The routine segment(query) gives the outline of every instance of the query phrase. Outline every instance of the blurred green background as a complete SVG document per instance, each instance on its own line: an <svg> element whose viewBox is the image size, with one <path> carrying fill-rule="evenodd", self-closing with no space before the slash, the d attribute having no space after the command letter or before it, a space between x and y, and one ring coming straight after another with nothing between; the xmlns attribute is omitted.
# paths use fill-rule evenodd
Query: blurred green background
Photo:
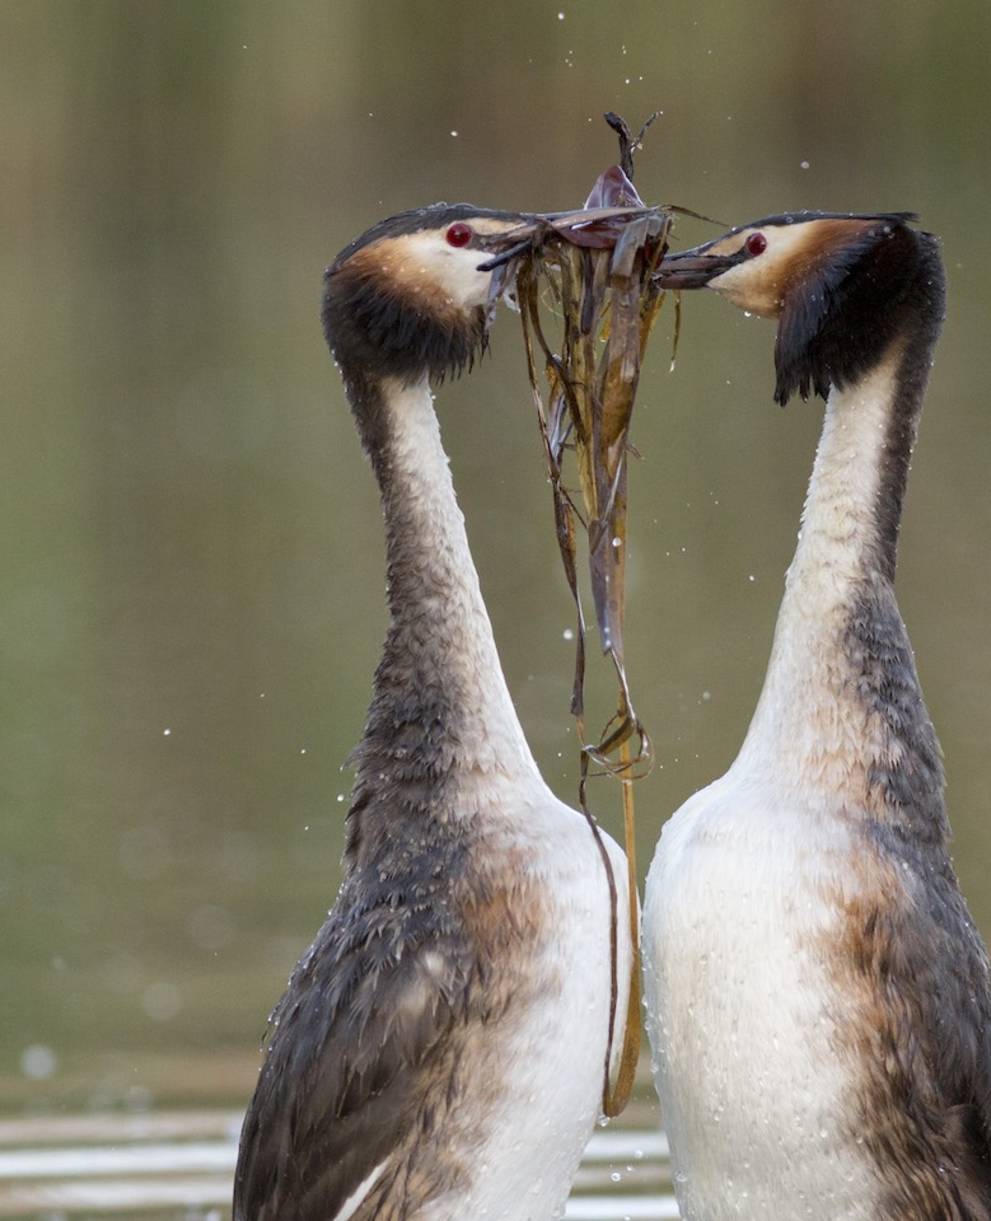
<svg viewBox="0 0 991 1221"><path fill-rule="evenodd" d="M0 302L4 375L0 613L0 928L0 1101L7 1110L247 1098L267 1011L335 894L349 776L340 765L358 737L384 624L381 525L376 495L317 321L321 270L339 248L379 217L439 198L528 210L577 206L616 148L599 114L663 111L638 165L641 194L737 222L789 208L916 209L944 240L951 299L909 494L898 585L929 701L946 752L957 864L976 917L991 935L989 495L988 164L987 107L991 9L985 0L782 0L598 3L586 0L250 2L5 0L0 5ZM667 316L649 353L635 426L628 661L641 711L655 738L659 767L637 793L642 871L664 818L733 759L758 692L821 417L820 404L771 404L773 330L707 295L689 299L676 371L669 375ZM558 561L516 319L505 314L495 327L493 359L439 395L442 423L505 668L530 740L558 793L573 800L576 775L567 707L573 648L562 636L573 621ZM607 824L618 830L616 791L602 783L593 794ZM679 221L676 243L701 241L712 229Z"/></svg>

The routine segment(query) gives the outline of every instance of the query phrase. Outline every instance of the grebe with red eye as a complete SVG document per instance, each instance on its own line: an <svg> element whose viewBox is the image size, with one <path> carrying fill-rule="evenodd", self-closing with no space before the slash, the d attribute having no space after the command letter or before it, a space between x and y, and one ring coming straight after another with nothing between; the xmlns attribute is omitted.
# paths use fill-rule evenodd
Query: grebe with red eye
<svg viewBox="0 0 991 1221"><path fill-rule="evenodd" d="M941 757L894 592L896 545L910 458L944 306L944 276L936 240L911 228L908 215L784 215L748 225L669 261L661 279L671 287L703 280L744 310L777 318L775 399L817 393L827 399L824 425L761 697L740 754L724 777L692 796L664 827L645 890L643 941L649 1036L684 1221L795 1221L987 1221L991 1216L991 997L987 956L958 886L949 856Z"/></svg>
<svg viewBox="0 0 991 1221"><path fill-rule="evenodd" d="M603 860L584 817L561 803L541 779L508 694L441 441L430 381L469 367L487 339L494 274L478 265L524 238L542 218L439 204L377 224L342 253L327 272L322 316L362 441L379 484L386 527L389 627L363 737L351 761L357 773L348 817L342 884L333 907L273 1014L265 1059L241 1135L234 1199L236 1221L545 1221L560 1216L585 1144L600 1110L606 1068L614 1068L622 1044L631 955L624 887L619 887L619 935L613 1065L607 1064L611 996L610 893ZM603 837L614 875L625 877L625 856L607 835Z"/></svg>

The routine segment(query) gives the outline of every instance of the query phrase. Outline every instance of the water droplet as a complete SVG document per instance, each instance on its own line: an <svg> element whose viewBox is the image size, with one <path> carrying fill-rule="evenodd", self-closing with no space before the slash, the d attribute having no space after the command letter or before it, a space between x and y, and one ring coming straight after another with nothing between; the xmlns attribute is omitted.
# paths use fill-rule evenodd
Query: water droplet
<svg viewBox="0 0 991 1221"><path fill-rule="evenodd" d="M574 639L574 632L571 628L567 628L563 630L562 634L563 640L570 641Z"/></svg>
<svg viewBox="0 0 991 1221"><path fill-rule="evenodd" d="M800 168L807 171L810 167L810 163L808 160L804 160L800 164Z"/></svg>
<svg viewBox="0 0 991 1221"><path fill-rule="evenodd" d="M44 1080L49 1078L55 1073L57 1066L57 1057L54 1051L46 1045L40 1044L27 1046L20 1057L20 1066L22 1074L26 1077L33 1080Z"/></svg>

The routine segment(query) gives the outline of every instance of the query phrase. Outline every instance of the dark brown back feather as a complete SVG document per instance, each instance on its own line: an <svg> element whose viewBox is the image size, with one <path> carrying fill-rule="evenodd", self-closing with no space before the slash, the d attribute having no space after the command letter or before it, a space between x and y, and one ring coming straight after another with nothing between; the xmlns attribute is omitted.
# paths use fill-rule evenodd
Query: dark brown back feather
<svg viewBox="0 0 991 1221"><path fill-rule="evenodd" d="M458 1043L455 1030L467 1022L466 993L473 970L473 958L459 926L436 893L426 901L423 878L383 879L377 867L352 874L315 942L296 967L287 990L273 1014L266 1057L242 1131L234 1198L236 1221L328 1221L376 1167L390 1159L371 1197L391 1191L391 1181L423 1120L423 1102L437 1079L450 1079L450 1058ZM421 1180L415 1191L428 1194L432 1186Z"/></svg>

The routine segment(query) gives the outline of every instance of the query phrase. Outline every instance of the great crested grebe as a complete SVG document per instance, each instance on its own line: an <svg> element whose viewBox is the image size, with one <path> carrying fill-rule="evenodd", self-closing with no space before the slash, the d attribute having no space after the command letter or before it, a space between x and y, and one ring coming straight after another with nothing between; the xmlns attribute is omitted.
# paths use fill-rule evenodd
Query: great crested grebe
<svg viewBox="0 0 991 1221"><path fill-rule="evenodd" d="M656 1083L672 1148L677 1195L685 1221L816 1218L826 1221L975 1221L991 1217L991 1009L986 952L965 905L948 853L942 762L893 590L899 522L913 443L944 309L944 275L935 238L910 227L911 216L796 213L745 225L682 257L685 279L703 280L745 311L778 319L775 400L816 392L827 399L825 420L764 687L742 750L726 775L688 800L664 828L647 882L643 926L646 984ZM666 280L677 287L677 257Z"/></svg>
<svg viewBox="0 0 991 1221"><path fill-rule="evenodd" d="M331 914L298 964L274 1015L264 1063L242 1131L235 1187L235 1216L241 1221L455 1221L543 1221L560 1215L602 1097L610 998L610 899L603 859L584 817L557 800L540 776L521 729L502 673L435 417L430 383L469 366L485 346L493 272L478 266L520 236L528 218L462 205L439 204L381 222L344 250L326 274L322 319L380 490L385 519L390 623L362 742L355 753L356 783L348 817L343 882ZM631 959L624 886L618 885L618 995L613 1048L621 1046ZM624 853L603 836L616 879L625 877Z"/></svg>

